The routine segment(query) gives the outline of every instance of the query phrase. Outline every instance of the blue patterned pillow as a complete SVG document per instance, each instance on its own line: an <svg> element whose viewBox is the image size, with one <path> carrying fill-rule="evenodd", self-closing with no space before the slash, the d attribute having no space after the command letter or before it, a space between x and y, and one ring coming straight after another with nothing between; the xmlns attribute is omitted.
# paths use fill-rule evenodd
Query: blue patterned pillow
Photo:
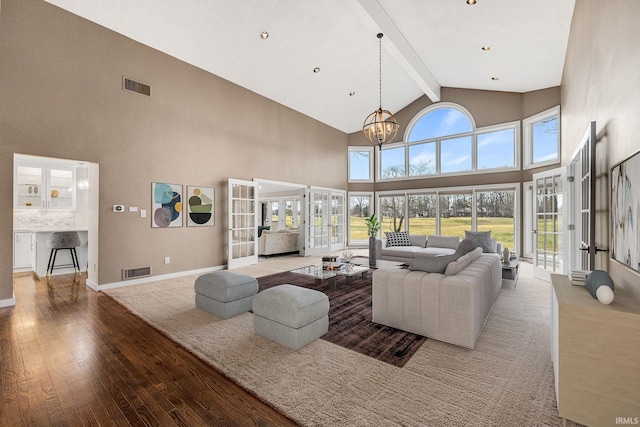
<svg viewBox="0 0 640 427"><path fill-rule="evenodd" d="M387 241L386 245L387 247L398 246L411 246L410 238L407 232L385 232L386 237Z"/></svg>

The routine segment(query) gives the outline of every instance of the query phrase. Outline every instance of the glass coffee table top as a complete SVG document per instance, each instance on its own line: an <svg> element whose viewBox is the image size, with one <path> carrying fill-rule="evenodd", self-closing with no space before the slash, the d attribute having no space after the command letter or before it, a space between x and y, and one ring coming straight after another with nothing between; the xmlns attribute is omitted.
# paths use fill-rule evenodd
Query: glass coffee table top
<svg viewBox="0 0 640 427"><path fill-rule="evenodd" d="M308 276L314 277L317 281L328 280L330 289L334 290L337 288L336 281L336 276L345 276L347 285L351 282L351 278L358 275L365 277L369 269L368 267L348 263L340 265L339 269L331 270L324 270L322 265L313 265L291 270L292 273L302 274Z"/></svg>

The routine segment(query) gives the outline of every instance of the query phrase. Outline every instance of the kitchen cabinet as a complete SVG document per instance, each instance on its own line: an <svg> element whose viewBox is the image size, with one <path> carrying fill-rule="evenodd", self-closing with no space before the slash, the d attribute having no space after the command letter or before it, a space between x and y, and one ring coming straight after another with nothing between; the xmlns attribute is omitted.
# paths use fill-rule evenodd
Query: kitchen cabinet
<svg viewBox="0 0 640 427"><path fill-rule="evenodd" d="M21 209L71 211L75 210L76 202L76 183L75 168L71 166L25 162L16 162L14 173L14 208Z"/></svg>
<svg viewBox="0 0 640 427"><path fill-rule="evenodd" d="M34 235L32 232L14 232L14 252L13 265L14 269L23 269L32 270L34 262L34 248L35 244Z"/></svg>

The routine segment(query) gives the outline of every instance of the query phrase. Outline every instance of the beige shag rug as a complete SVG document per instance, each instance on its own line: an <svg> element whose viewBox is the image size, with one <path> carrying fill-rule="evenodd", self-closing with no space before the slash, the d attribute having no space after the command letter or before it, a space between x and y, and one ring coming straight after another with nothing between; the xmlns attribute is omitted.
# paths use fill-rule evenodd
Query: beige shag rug
<svg viewBox="0 0 640 427"><path fill-rule="evenodd" d="M319 339L296 352L253 334L252 313L246 313L227 320L221 320L195 307L193 285L196 275L104 291L141 318L219 370L258 397L302 425L317 426L369 426L373 425L436 426L561 426L557 412L550 355L550 285L531 276L531 265L524 263L517 288L503 288L474 350L466 349L429 339L402 369Z"/></svg>

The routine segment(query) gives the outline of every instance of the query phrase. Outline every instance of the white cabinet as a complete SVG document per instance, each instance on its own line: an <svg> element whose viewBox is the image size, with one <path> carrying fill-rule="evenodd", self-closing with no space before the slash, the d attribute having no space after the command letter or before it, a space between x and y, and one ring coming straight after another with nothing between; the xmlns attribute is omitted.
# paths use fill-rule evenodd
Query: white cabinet
<svg viewBox="0 0 640 427"><path fill-rule="evenodd" d="M585 287L571 285L567 275L552 274L551 339L551 357L553 365L557 403L560 417L588 426L614 426L621 417L633 420L640 412L640 364L637 359L640 352L640 302L636 300L631 292L616 285L614 302L608 306L593 298Z"/></svg>
<svg viewBox="0 0 640 427"><path fill-rule="evenodd" d="M33 269L34 259L34 245L35 247L34 234L31 232L14 232L14 251L13 268L24 268Z"/></svg>
<svg viewBox="0 0 640 427"><path fill-rule="evenodd" d="M76 184L75 168L70 166L41 164L28 162L16 162L14 178L14 208L21 209L53 210L68 211L75 210Z"/></svg>

